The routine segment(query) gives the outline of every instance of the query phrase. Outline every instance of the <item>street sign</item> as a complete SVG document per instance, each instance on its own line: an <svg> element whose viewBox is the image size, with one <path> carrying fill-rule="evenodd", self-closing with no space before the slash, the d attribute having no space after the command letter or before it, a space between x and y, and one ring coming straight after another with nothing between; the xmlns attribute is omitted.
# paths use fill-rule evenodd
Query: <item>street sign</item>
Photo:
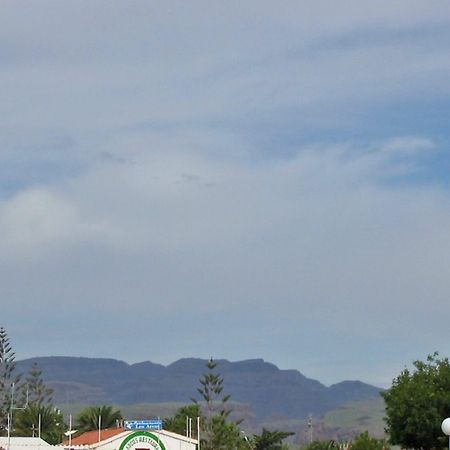
<svg viewBox="0 0 450 450"><path fill-rule="evenodd" d="M136 420L124 421L124 426L126 429L133 430L161 430L162 428L162 420L158 419L153 419L149 420Z"/></svg>

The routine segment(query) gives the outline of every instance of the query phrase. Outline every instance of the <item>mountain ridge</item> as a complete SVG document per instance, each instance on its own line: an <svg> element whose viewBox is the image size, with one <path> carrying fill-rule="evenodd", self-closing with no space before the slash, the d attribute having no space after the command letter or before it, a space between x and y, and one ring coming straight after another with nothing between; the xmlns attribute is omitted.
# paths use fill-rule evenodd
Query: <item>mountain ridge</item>
<svg viewBox="0 0 450 450"><path fill-rule="evenodd" d="M54 391L54 403L86 403L91 404L108 403L128 405L142 403L184 402L189 403L192 397L198 396L197 391L198 381L204 372L207 360L200 358L182 358L166 366L148 361L129 364L124 361L108 358L71 357L49 356L45 357L35 357L17 361L17 369L22 372L27 372L33 363L37 363L42 372L43 379ZM253 411L258 422L275 417L302 419L311 414L319 416L350 401L364 400L379 397L380 388L358 381L347 380L327 386L316 380L307 377L296 369L280 369L275 365L260 358L255 358L234 362L224 359L215 360L217 364L216 371L224 378L224 392L230 394L233 401L249 405Z"/></svg>

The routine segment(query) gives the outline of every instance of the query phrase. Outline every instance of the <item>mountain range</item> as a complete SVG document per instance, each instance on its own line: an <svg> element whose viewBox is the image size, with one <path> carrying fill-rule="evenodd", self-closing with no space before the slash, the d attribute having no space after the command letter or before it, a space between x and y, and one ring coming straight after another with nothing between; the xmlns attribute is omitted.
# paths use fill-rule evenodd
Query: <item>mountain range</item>
<svg viewBox="0 0 450 450"><path fill-rule="evenodd" d="M130 405L144 403L160 403L167 402L190 403L192 397L198 397L197 390L199 379L205 371L206 360L195 358L185 358L165 366L148 361L132 364L113 359L73 357L55 357L39 357L18 361L17 366L18 371L24 373L28 371L33 363L37 363L42 372L42 377L46 384L54 390L53 397L54 404L101 404ZM224 378L224 392L231 395L232 400L250 407L256 421L260 422L274 419L301 419L310 415L319 416L348 402L379 398L380 388L357 381L344 381L328 387L316 380L306 377L297 370L282 370L273 364L260 359L255 359L233 362L217 359L217 372Z"/></svg>

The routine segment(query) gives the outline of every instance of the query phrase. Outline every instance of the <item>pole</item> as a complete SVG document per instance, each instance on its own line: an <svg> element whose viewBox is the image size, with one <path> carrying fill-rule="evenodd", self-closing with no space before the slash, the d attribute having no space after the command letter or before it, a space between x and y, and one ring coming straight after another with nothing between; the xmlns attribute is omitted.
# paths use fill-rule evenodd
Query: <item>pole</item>
<svg viewBox="0 0 450 450"><path fill-rule="evenodd" d="M7 450L10 450L10 446L11 428L11 421L10 412L7 417L8 429L8 433L7 438L8 436L7 443Z"/></svg>
<svg viewBox="0 0 450 450"><path fill-rule="evenodd" d="M41 438L41 433L42 421L41 414L39 414L38 417L38 438Z"/></svg>
<svg viewBox="0 0 450 450"><path fill-rule="evenodd" d="M69 418L69 450L71 449L72 435L72 416L70 413Z"/></svg>
<svg viewBox="0 0 450 450"><path fill-rule="evenodd" d="M15 383L13 382L11 386L11 400L10 411L10 415L9 428L12 428L13 420L14 399L14 393Z"/></svg>
<svg viewBox="0 0 450 450"><path fill-rule="evenodd" d="M98 442L102 441L101 440L101 415L99 415L98 426L99 430L98 428Z"/></svg>
<svg viewBox="0 0 450 450"><path fill-rule="evenodd" d="M158 446L160 446L160 438L159 434L160 430L160 428L158 425L157 432L157 438ZM158 420L160 420L160 417L158 417Z"/></svg>
<svg viewBox="0 0 450 450"><path fill-rule="evenodd" d="M312 416L310 415L309 414L308 423L309 438L310 444L311 444L313 440L313 433Z"/></svg>
<svg viewBox="0 0 450 450"><path fill-rule="evenodd" d="M197 442L198 440L197 450L200 450L200 418L198 415L197 420Z"/></svg>

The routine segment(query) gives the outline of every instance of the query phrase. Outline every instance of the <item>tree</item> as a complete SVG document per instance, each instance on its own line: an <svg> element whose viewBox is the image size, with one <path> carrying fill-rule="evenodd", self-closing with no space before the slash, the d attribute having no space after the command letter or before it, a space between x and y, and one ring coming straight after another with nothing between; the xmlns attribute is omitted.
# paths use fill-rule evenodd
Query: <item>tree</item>
<svg viewBox="0 0 450 450"><path fill-rule="evenodd" d="M201 386L197 390L203 400L205 415L202 425L202 429L203 435L201 441L201 448L204 450L222 450L245 448L246 443L241 435L240 430L237 423L229 422L227 420L231 412L227 405L230 395L222 395L223 389L223 378L215 371L217 364L212 358L206 363L207 372L203 374L199 381ZM195 405L201 405L197 399L192 399Z"/></svg>
<svg viewBox="0 0 450 450"><path fill-rule="evenodd" d="M37 363L33 363L25 380L28 393L27 403L25 409L18 409L15 415L14 426L14 433L19 436L34 436L39 434L39 427L42 438L53 445L61 442L65 427L61 413L51 404L53 390L47 387L42 379L42 372L38 367Z"/></svg>
<svg viewBox="0 0 450 450"><path fill-rule="evenodd" d="M61 414L51 405L51 398L52 390L46 387L41 377L42 373L37 364L33 364L24 383L21 383L22 374L16 374L16 367L15 356L5 329L0 326L0 418L2 429L2 434L5 434L9 414L11 422L11 435L29 436L38 431L39 423L41 427L41 435L51 443L60 443L64 426ZM28 391L28 396L25 395L26 387Z"/></svg>
<svg viewBox="0 0 450 450"><path fill-rule="evenodd" d="M225 418L227 418L232 411L225 406L231 395L225 395L220 398L223 388L223 378L218 374L214 372L214 370L218 364L211 358L205 365L208 371L202 377L199 381L202 386L196 389L205 402L206 416L207 423L210 423L213 417L217 414ZM197 404L199 400L192 399L195 404Z"/></svg>
<svg viewBox="0 0 450 450"><path fill-rule="evenodd" d="M11 408L14 404L13 393L15 389L16 394L20 394L21 390L20 382L21 376L15 373L16 364L15 361L15 354L12 349L7 333L4 327L0 327L0 428L3 435L7 426L7 418L11 411Z"/></svg>
<svg viewBox="0 0 450 450"><path fill-rule="evenodd" d="M336 449L337 447L334 441L314 441L306 446L305 448L304 446L304 450L329 450Z"/></svg>
<svg viewBox="0 0 450 450"><path fill-rule="evenodd" d="M104 406L93 406L85 408L77 415L76 420L78 430L85 431L98 430L100 424L100 429L104 429L116 426L117 422L123 419L121 412L118 410L114 411L112 406L102 405Z"/></svg>
<svg viewBox="0 0 450 450"><path fill-rule="evenodd" d="M225 417L218 414L213 417L211 423L211 432L209 441L206 441L201 448L205 450L248 450L248 445L241 433L241 431L236 423L232 422L227 422Z"/></svg>
<svg viewBox="0 0 450 450"><path fill-rule="evenodd" d="M61 413L51 405L46 405L39 403L30 403L27 408L18 412L15 419L14 424L15 434L19 436L38 436L40 425L41 433L41 437L50 444L56 444L61 443L65 427Z"/></svg>
<svg viewBox="0 0 450 450"><path fill-rule="evenodd" d="M412 371L405 368L393 381L391 389L382 393L386 406L386 430L389 434L391 443L400 445L404 448L426 450L446 448L447 439L443 434L440 427L443 419L450 416L450 364L448 358L440 359L437 352L428 356L426 362L418 361L413 362L414 367Z"/></svg>
<svg viewBox="0 0 450 450"><path fill-rule="evenodd" d="M285 439L290 436L296 434L292 432L270 431L264 428L263 427L261 435L254 435L253 439L252 448L255 450L283 450L285 447L282 442Z"/></svg>
<svg viewBox="0 0 450 450"><path fill-rule="evenodd" d="M42 372L39 368L38 363L33 363L26 378L26 385L28 390L29 400L28 398L29 403L38 405L51 404L53 390L47 387L42 379Z"/></svg>
<svg viewBox="0 0 450 450"><path fill-rule="evenodd" d="M191 419L193 424L193 437L197 439L197 419L199 416L202 424L203 421L201 415L201 409L199 404L194 403L194 404L184 406L178 409L173 417L171 417L164 419L164 429L183 435L187 434L186 433L186 419Z"/></svg>
<svg viewBox="0 0 450 450"><path fill-rule="evenodd" d="M388 450L391 448L386 441L382 439L378 439L370 437L368 431L365 431L355 438L352 443L350 449L353 450Z"/></svg>

